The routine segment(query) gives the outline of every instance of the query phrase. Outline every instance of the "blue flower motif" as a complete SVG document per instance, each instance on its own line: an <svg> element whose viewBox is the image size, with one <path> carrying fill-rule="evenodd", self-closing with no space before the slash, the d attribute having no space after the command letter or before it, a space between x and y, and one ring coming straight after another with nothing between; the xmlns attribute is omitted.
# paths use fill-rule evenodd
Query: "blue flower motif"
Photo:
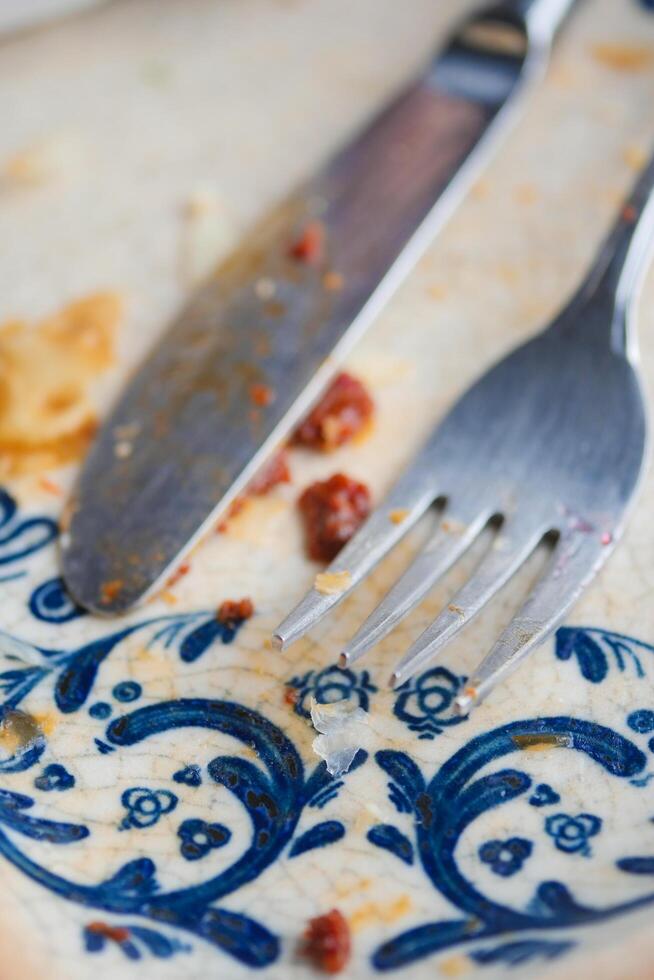
<svg viewBox="0 0 654 980"><path fill-rule="evenodd" d="M533 795L529 799L529 804L535 807L541 807L554 804L560 802L560 796L552 787L544 783L536 785Z"/></svg>
<svg viewBox="0 0 654 980"><path fill-rule="evenodd" d="M566 814L560 813L547 818L545 822L546 833L553 838L556 848L565 853L578 853L587 857L591 855L591 849L588 843L588 839L600 831L602 824L601 818L590 814L583 813L573 817Z"/></svg>
<svg viewBox="0 0 654 980"><path fill-rule="evenodd" d="M377 692L377 687L371 683L368 671L363 671L359 674L349 669L343 669L332 665L320 671L310 671L302 676L295 677L286 682L286 686L299 691L294 707L295 712L306 718L310 718L310 701L312 696L318 703L332 703L345 699L355 698L362 709L367 710L369 706L369 694Z"/></svg>
<svg viewBox="0 0 654 980"><path fill-rule="evenodd" d="M532 854L533 846L529 840L523 838L513 837L504 841L496 839L485 842L479 849L478 853L482 862L490 865L492 871L499 876L506 877L511 876L520 870L524 862Z"/></svg>
<svg viewBox="0 0 654 980"><path fill-rule="evenodd" d="M177 804L178 800L174 793L167 790L153 790L142 787L134 787L123 792L121 801L127 812L120 824L120 829L126 829L133 828L142 829L156 824L160 817L174 810Z"/></svg>
<svg viewBox="0 0 654 980"><path fill-rule="evenodd" d="M420 739L432 739L441 733L444 727L459 724L467 719L454 713L453 702L461 684L465 682L466 677L459 677L444 667L437 667L426 671L408 681L398 689L398 695L393 709L395 716L408 725L409 729L419 733Z"/></svg>
<svg viewBox="0 0 654 980"><path fill-rule="evenodd" d="M142 689L140 684L134 681L122 681L115 685L112 691L113 697L120 702L130 702L136 700L142 694Z"/></svg>
<svg viewBox="0 0 654 980"><path fill-rule="evenodd" d="M193 787L197 787L201 785L202 779L200 766L194 764L190 764L175 772L172 777L175 782Z"/></svg>
<svg viewBox="0 0 654 980"><path fill-rule="evenodd" d="M209 823L200 819L186 819L179 827L177 833L181 841L180 850L183 857L189 861L199 860L207 855L210 850L223 847L228 843L231 837L231 830L219 823Z"/></svg>
<svg viewBox="0 0 654 980"><path fill-rule="evenodd" d="M647 709L639 709L630 713L627 719L627 723L631 730L639 734L645 734L654 731L654 711Z"/></svg>
<svg viewBox="0 0 654 980"><path fill-rule="evenodd" d="M34 786L38 789L44 791L64 791L72 788L75 784L75 778L63 765L57 764L49 764L43 770L41 774L34 779Z"/></svg>

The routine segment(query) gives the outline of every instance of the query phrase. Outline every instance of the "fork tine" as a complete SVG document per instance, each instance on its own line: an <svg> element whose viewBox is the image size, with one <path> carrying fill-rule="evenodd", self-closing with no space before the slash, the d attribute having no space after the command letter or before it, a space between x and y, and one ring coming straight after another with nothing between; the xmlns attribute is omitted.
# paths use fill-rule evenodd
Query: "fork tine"
<svg viewBox="0 0 654 980"><path fill-rule="evenodd" d="M426 470L419 457L393 488L383 502L371 515L362 527L328 567L326 572L349 572L348 586L336 594L322 594L312 587L273 633L273 645L278 649L284 649L311 629L331 608L344 599L384 556L410 529L437 497L433 481L425 478ZM401 511L401 521L396 519Z"/></svg>
<svg viewBox="0 0 654 980"><path fill-rule="evenodd" d="M566 536L558 542L547 568L522 607L503 632L495 645L482 661L455 702L455 708L460 715L467 715L473 707L480 703L497 684L517 668L524 658L553 632L608 554L613 540L611 536L585 535L583 541L578 532Z"/></svg>
<svg viewBox="0 0 654 980"><path fill-rule="evenodd" d="M372 646L380 640L421 601L438 579L447 572L472 544L492 516L492 512L470 512L467 520L463 520L464 512L459 505L452 514L449 506L435 533L384 598L373 611L340 654L339 665L344 668L355 662Z"/></svg>
<svg viewBox="0 0 654 980"><path fill-rule="evenodd" d="M435 657L439 650L461 630L506 583L535 549L547 529L539 525L508 522L500 530L488 551L464 586L457 592L452 601L415 641L395 669L390 681L391 687L397 687Z"/></svg>

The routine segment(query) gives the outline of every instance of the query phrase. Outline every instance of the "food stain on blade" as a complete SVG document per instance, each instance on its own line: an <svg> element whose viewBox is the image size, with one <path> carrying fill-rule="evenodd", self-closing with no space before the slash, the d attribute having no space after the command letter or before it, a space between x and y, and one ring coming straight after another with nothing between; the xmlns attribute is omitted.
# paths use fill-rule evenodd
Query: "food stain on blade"
<svg viewBox="0 0 654 980"><path fill-rule="evenodd" d="M121 298L112 292L98 292L73 302L33 326L19 320L7 322L0 326L0 476L5 478L33 474L77 460L84 454L96 430L97 423L89 392L92 382L112 365L114 356L114 337L122 312Z"/></svg>
<svg viewBox="0 0 654 980"><path fill-rule="evenodd" d="M313 741L312 748L325 762L329 773L336 778L347 773L355 757L360 749L365 748L369 740L369 714L350 700L343 700L329 704L318 703L311 698L311 719L315 729L320 733Z"/></svg>

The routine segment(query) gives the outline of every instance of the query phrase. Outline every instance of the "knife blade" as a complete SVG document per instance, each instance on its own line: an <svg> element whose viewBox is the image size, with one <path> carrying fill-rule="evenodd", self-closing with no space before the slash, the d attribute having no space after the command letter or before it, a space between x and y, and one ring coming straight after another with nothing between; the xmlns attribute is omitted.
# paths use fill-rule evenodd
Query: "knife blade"
<svg viewBox="0 0 654 980"><path fill-rule="evenodd" d="M61 536L62 571L69 591L81 605L101 615L118 615L149 596L245 486L267 453L285 437L320 392L336 363L384 304L469 188L520 102L528 83L543 70L553 34L575 0L515 0L488 7L464 21L420 77L380 112L359 136L254 227L240 246L193 297L127 385L88 454L68 508L68 526ZM312 234L314 249L293 248Z"/></svg>

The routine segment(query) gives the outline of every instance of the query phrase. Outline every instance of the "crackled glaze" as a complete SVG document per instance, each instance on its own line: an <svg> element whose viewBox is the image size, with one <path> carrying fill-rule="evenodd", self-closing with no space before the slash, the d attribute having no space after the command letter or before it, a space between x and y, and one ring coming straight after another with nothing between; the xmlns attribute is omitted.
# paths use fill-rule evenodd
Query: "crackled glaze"
<svg viewBox="0 0 654 980"><path fill-rule="evenodd" d="M3 980L18 978L239 978L253 971L271 980L307 980L316 973L295 952L307 920L336 906L351 924L353 952L345 977L536 976L634 978L651 953L647 937L654 899L654 549L651 475L622 545L564 627L467 721L454 715L451 700L538 571L538 559L440 659L393 694L385 686L391 664L459 586L474 554L400 627L352 671L337 671L334 654L402 569L427 528L419 529L315 635L280 655L269 647L270 630L313 580L318 567L305 560L294 502L301 488L340 469L367 481L378 498L444 408L479 370L538 326L576 282L632 175L633 160L653 137L650 71L615 73L592 58L598 39L654 46L654 20L637 6L594 0L570 24L541 94L496 163L351 358L350 369L367 381L378 405L375 425L364 441L327 456L291 451L292 484L249 502L221 534L213 534L192 554L190 571L163 596L119 621L97 620L76 607L61 585L55 551L62 496L36 481L20 480L0 492L0 953ZM162 4L133 0L6 44L0 69L0 101L8 101L0 151L11 155L40 130L64 126L79 132L93 165L60 184L5 192L0 231L13 245L0 262L3 316L38 317L102 283L127 296L120 364L94 394L99 412L183 295L177 275L179 208L200 177L212 174L243 225L340 141L428 53L455 6L428 2L317 0L310 4ZM311 698L330 702L345 695L369 713L370 741L344 777L332 778L312 750ZM221 601L248 595L256 614L241 626L220 624L214 615ZM644 371L653 380L651 277L640 312ZM116 101L131 108L106 123L107 64ZM65 493L74 473L47 474ZM25 114L9 111L20 95Z"/></svg>

